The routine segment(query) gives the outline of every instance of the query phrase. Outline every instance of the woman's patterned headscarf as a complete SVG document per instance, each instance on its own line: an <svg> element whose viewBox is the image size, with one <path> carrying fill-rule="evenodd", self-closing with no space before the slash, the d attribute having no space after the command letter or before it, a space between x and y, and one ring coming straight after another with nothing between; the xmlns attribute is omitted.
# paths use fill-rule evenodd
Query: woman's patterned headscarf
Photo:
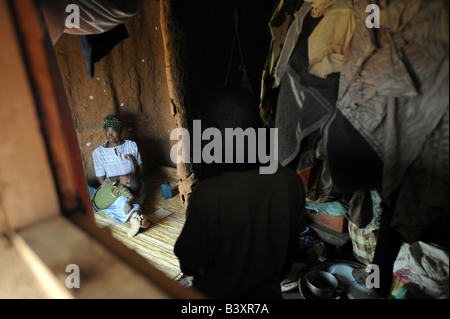
<svg viewBox="0 0 450 319"><path fill-rule="evenodd" d="M118 118L116 115L111 114L104 117L104 126L103 124L104 129L111 128L118 129L116 130L121 130L122 128L122 123Z"/></svg>

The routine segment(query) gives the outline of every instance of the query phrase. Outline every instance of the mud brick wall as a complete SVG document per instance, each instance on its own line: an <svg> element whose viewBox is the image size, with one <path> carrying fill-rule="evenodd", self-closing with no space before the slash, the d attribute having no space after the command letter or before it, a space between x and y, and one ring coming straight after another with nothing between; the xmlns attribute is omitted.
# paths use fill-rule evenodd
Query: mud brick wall
<svg viewBox="0 0 450 319"><path fill-rule="evenodd" d="M130 37L117 45L111 52L95 65L95 71L93 79L88 75L81 49L79 38L73 35L63 35L54 47L63 79L67 96L72 112L87 179L91 183L96 181L91 154L95 148L104 142L102 120L105 115L112 113L118 114L124 122L123 137L137 141L143 158L146 174L160 165L176 166L170 159L170 148L174 144L170 139L170 131L177 126L172 115L165 70L164 47L161 33L159 0L147 0L141 13L132 18L125 25Z"/></svg>

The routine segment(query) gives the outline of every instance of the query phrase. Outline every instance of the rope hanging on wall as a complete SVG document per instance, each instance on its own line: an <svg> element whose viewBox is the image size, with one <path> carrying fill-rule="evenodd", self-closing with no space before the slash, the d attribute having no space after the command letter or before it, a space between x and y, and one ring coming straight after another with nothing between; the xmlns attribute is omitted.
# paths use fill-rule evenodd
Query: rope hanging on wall
<svg viewBox="0 0 450 319"><path fill-rule="evenodd" d="M241 63L239 66L239 71L242 72L241 79L239 85L240 86L254 94L254 90L249 77L247 71L240 39L239 34L239 13L237 8L235 8L233 13L234 19L234 26L235 32L231 49L230 57L228 65L227 72L224 85L227 86L230 78L231 69L233 60L233 56L236 44L237 43L238 50L241 61Z"/></svg>

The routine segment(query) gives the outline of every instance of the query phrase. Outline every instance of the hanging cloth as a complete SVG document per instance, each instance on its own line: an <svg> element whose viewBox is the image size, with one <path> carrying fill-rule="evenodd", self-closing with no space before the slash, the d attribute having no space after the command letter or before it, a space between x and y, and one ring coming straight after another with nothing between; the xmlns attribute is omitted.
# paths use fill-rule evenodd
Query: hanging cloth
<svg viewBox="0 0 450 319"><path fill-rule="evenodd" d="M55 44L63 33L75 35L100 34L110 30L119 25L124 23L137 14L142 9L142 0L60 0L56 1L52 0L38 0L40 6L42 10L53 45ZM69 28L66 25L66 20L71 13L69 5L75 5L79 10L79 27Z"/></svg>
<svg viewBox="0 0 450 319"><path fill-rule="evenodd" d="M353 1L353 10L356 18L355 35L345 53L339 85L339 97L336 105L340 112L367 142L382 162L382 171L380 193L384 202L393 211L391 224L402 236L402 241L411 242L421 239L423 235L439 226L449 213L448 190L449 167L448 136L449 89L448 85L449 73L448 3L444 1L405 0L392 2L380 1L380 16L381 24L379 29L367 29L366 22L367 14L364 10L371 1ZM333 141L327 140L324 133L325 145L333 146ZM353 158L365 155L353 152ZM333 137L332 131L328 136Z"/></svg>
<svg viewBox="0 0 450 319"><path fill-rule="evenodd" d="M309 38L309 51L308 53L310 62L309 73L322 78L326 78L330 73L341 72L344 57L344 53L350 42L353 36L355 25L355 21L354 14L350 7L346 4L346 0L336 0L334 1L312 1L313 7L311 14L314 17L323 15L323 18ZM321 6L314 8L315 2L319 2Z"/></svg>
<svg viewBox="0 0 450 319"><path fill-rule="evenodd" d="M335 0L305 0L305 2L308 2L312 4L311 16L315 18L318 18L326 14L334 4Z"/></svg>
<svg viewBox="0 0 450 319"><path fill-rule="evenodd" d="M275 73L275 68L280 58L280 53L285 44L288 30L290 26L296 18L294 15L300 8L304 4L304 0L280 0L275 8L269 23L269 27L272 38L269 50L263 70L261 82L260 103L260 116L263 121L265 126L273 127L275 119L278 91L277 89L274 89ZM295 43L291 45L295 48ZM287 64L287 59L285 59L285 64Z"/></svg>
<svg viewBox="0 0 450 319"><path fill-rule="evenodd" d="M124 25L122 24L110 30L100 34L86 35L80 35L79 37L82 51L85 63L88 71L88 75L92 78L94 75L94 64L99 61L110 52L112 51L114 47L124 40L129 37L129 35Z"/></svg>
<svg viewBox="0 0 450 319"><path fill-rule="evenodd" d="M306 2L300 7L300 9L293 14L294 19L287 32L286 37L281 50L279 56L278 60L273 70L274 82L272 88L276 88L279 87L282 78L285 72L290 58L295 48L300 34L301 34L303 27L303 22L307 14L311 12L312 6L310 3Z"/></svg>

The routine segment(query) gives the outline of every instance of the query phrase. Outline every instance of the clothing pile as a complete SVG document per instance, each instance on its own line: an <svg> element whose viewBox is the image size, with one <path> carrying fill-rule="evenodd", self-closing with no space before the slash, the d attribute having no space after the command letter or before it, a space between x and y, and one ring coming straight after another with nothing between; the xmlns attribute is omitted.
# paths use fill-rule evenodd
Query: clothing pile
<svg viewBox="0 0 450 319"><path fill-rule="evenodd" d="M412 244L403 244L394 265L394 279L392 288L390 298L395 299L417 298L449 299L449 253L439 246L418 241Z"/></svg>
<svg viewBox="0 0 450 319"><path fill-rule="evenodd" d="M344 215L349 221L350 232L355 236L368 235L367 247L375 248L381 218L406 244L421 240L442 241L448 244L448 232L442 225L448 225L449 205L447 196L449 189L449 125L448 2L441 0L280 0L269 23L272 40L262 79L260 114L266 126L279 128L279 160L282 165L294 165L305 186L308 205L334 203L320 208L322 213L336 215L336 209L347 211ZM379 20L379 28L367 23L370 13L365 8L375 3L376 9L372 16ZM379 196L383 208L381 217L370 199ZM363 260L367 263L373 260L373 250L367 250ZM354 205L342 206L342 196L350 197Z"/></svg>

